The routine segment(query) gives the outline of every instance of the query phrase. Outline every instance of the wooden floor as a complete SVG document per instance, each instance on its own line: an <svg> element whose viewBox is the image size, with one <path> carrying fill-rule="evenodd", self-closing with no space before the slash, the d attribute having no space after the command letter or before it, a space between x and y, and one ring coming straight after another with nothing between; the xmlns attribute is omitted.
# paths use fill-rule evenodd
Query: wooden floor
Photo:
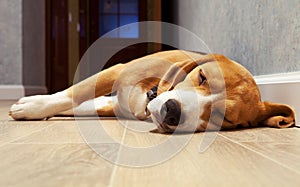
<svg viewBox="0 0 300 187"><path fill-rule="evenodd" d="M226 186L230 187L251 186L272 186L285 187L300 186L300 128L281 129L262 128L233 131L219 132L214 142L204 153L200 153L200 143L205 136L214 134L202 133L195 134L188 139L187 145L182 146L172 143L157 152L156 148L163 143L175 137L176 142L190 136L186 134L172 136L156 134L127 129L116 119L109 118L100 120L92 118L83 118L75 120L71 118L53 118L48 121L29 121L23 122L11 120L6 114L13 101L0 101L0 186L28 186L32 187L51 186L59 187L64 186L76 187L85 186L147 186L151 187L158 186L202 186L206 187L213 186ZM99 132L94 129L100 126L104 128L107 134L112 138L112 142L99 142ZM153 124L146 122L132 122L131 128L137 128L141 131L153 128ZM135 149L131 152L120 147L117 141L130 148L141 148L147 147L146 151L152 149L147 155L139 154ZM177 149L177 154L171 156L167 154ZM90 146L86 144L84 138L90 141ZM125 120L120 120L123 124L128 122ZM128 166L119 166L116 162ZM88 128L83 128L84 124ZM155 161L150 163L151 159Z"/></svg>

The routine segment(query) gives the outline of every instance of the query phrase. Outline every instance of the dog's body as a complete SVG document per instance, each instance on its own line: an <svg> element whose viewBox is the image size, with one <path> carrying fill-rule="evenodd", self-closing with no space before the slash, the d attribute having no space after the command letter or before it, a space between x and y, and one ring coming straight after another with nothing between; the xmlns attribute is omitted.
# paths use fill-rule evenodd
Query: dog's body
<svg viewBox="0 0 300 187"><path fill-rule="evenodd" d="M61 92L52 95L34 96L22 98L11 107L10 115L17 120L23 120L42 119L59 114L73 114L72 106L75 106L74 111L75 115L90 115L97 114L101 116L120 116L144 120L151 117L158 127L158 132L172 132L176 130L187 131L199 131L225 129L231 129L240 126L245 127L263 125L281 128L289 127L295 124L295 113L289 106L265 102L261 102L259 90L251 74L239 64L221 55L204 55L196 53L178 50L172 51L160 52L137 59L127 63L116 65L93 76ZM157 97L150 101L147 92L158 85ZM115 97L106 97L113 92L117 92Z"/></svg>

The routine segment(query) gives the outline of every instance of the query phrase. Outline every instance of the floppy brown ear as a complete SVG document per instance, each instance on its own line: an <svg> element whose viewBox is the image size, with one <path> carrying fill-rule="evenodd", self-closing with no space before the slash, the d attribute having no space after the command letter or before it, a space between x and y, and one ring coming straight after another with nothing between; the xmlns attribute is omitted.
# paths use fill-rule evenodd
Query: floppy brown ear
<svg viewBox="0 0 300 187"><path fill-rule="evenodd" d="M291 126L295 125L295 113L293 109L290 106L281 104L266 102L263 103L263 108L259 115L261 122L264 125L272 127L283 128L291 127Z"/></svg>
<svg viewBox="0 0 300 187"><path fill-rule="evenodd" d="M189 59L189 60L182 61L171 65L167 72L164 75L159 83L158 88L158 95L166 91L172 90L173 88L176 84L184 79L188 73L192 71L198 64L194 61Z"/></svg>

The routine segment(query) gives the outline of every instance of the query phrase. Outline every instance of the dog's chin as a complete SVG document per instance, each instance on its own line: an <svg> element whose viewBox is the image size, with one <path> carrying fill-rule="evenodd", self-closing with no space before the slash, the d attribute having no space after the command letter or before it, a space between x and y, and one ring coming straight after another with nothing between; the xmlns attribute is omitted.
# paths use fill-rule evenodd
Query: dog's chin
<svg viewBox="0 0 300 187"><path fill-rule="evenodd" d="M163 123L160 123L161 120L157 118L159 116L151 114L151 118L153 123L157 126L157 129L152 130L151 132L154 133L170 133L175 132L173 131L177 128L175 127L176 128L171 128L167 125Z"/></svg>
<svg viewBox="0 0 300 187"><path fill-rule="evenodd" d="M151 114L151 118L153 122L154 122L157 127L156 129L149 131L152 133L169 134L174 134L191 133L197 132L198 131L194 128L189 128L186 126L182 124L180 124L177 126L171 126L167 124L163 123L159 123L156 118L152 115Z"/></svg>
<svg viewBox="0 0 300 187"><path fill-rule="evenodd" d="M176 129L176 127L171 127L166 124L162 123L164 124L161 124L157 127L160 129L164 132L167 133L173 133Z"/></svg>
<svg viewBox="0 0 300 187"><path fill-rule="evenodd" d="M200 131L193 129L181 129L180 126L176 127L173 129L167 126L166 128L166 126L158 125L157 128L150 131L151 133L168 134L188 134L200 132Z"/></svg>
<svg viewBox="0 0 300 187"><path fill-rule="evenodd" d="M172 129L165 125L157 125L157 128L153 130L152 130L149 132L155 133L168 134L172 134L175 130Z"/></svg>

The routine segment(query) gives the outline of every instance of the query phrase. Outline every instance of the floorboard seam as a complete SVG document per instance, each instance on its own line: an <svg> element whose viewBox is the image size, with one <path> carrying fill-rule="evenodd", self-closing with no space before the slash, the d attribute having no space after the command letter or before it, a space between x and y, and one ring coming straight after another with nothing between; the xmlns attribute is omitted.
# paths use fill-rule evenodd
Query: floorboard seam
<svg viewBox="0 0 300 187"><path fill-rule="evenodd" d="M269 160L270 160L275 163L281 166L298 174L299 175L300 175L300 171L294 169L288 166L287 165L280 162L272 158L271 158L268 156L249 147L239 142L233 140L223 135L219 134L222 137L240 146L241 146L246 149L251 151L252 152L253 152Z"/></svg>
<svg viewBox="0 0 300 187"><path fill-rule="evenodd" d="M116 163L113 163L114 165L110 179L109 183L109 187L113 187L114 186L113 184L116 177L116 173L118 168L118 164L117 163L119 163L120 157L120 156L125 138L127 130L127 125L129 124L126 124L126 125L123 132L120 144L120 147L118 151L116 161L115 161Z"/></svg>
<svg viewBox="0 0 300 187"><path fill-rule="evenodd" d="M31 132L30 133L19 137L4 143L0 144L0 147L2 147L8 144L10 144L16 141L29 136L37 132L41 131L50 127L51 126L53 125L51 124L47 125L47 126L37 130L35 130Z"/></svg>

